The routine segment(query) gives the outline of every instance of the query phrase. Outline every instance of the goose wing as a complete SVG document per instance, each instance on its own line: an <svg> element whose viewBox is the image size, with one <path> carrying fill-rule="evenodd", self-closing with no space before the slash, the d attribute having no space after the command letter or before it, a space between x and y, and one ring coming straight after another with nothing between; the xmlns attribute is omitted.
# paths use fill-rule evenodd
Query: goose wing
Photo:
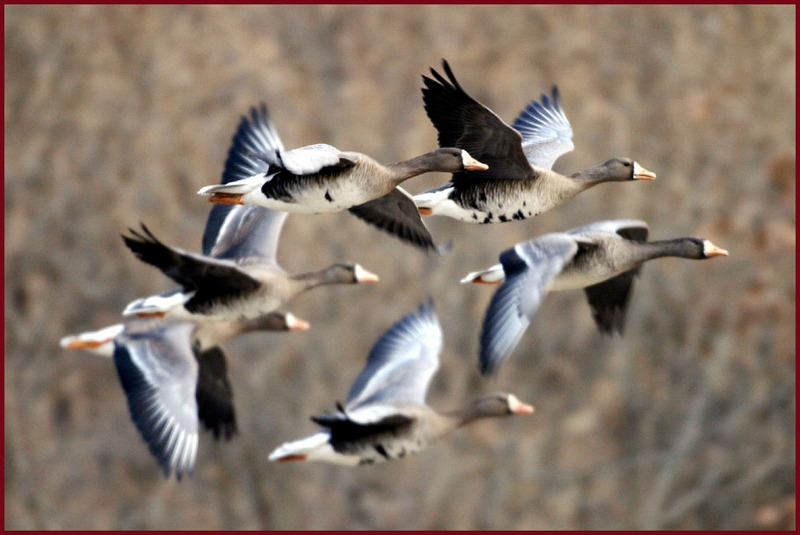
<svg viewBox="0 0 800 535"><path fill-rule="evenodd" d="M572 128L561 105L560 96L557 86L553 86L551 99L546 94L541 94L541 103L534 100L522 111L513 124L513 128L522 134L522 147L528 161L531 165L550 169L556 160L562 155L574 149Z"/></svg>
<svg viewBox="0 0 800 535"><path fill-rule="evenodd" d="M209 215L203 237L203 254L221 258L261 257L264 262L277 266L276 255L278 240L287 212L275 212L253 205L236 206L215 204ZM223 171L221 183L225 184L269 171L269 164L257 156L282 151L284 147L275 127L270 118L266 104L261 103L259 107L250 108L250 117L243 116L233 137Z"/></svg>
<svg viewBox="0 0 800 535"><path fill-rule="evenodd" d="M443 67L449 81L431 67L432 78L423 75L424 86L422 93L426 112L438 132L439 147L454 147L464 149L473 157L489 166L488 170L457 173L453 175L454 181L467 180L475 181L496 178L534 178L536 174L529 164L523 151L521 134L508 125L488 108L470 96L463 90L453 74L447 61L443 60Z"/></svg>
<svg viewBox="0 0 800 535"><path fill-rule="evenodd" d="M409 314L390 327L374 345L368 357L366 365L355 380L349 392L345 409L349 414L363 407L363 413L358 421L378 421L396 411L390 402L395 401L424 405L427 388L439 365L439 355L442 345L442 331L433 307L433 303L429 301L419 307L418 311ZM377 407L374 411L367 407Z"/></svg>
<svg viewBox="0 0 800 535"><path fill-rule="evenodd" d="M316 144L285 151L281 150L258 153L257 157L270 166L268 174L284 171L292 175L301 177L310 175L323 174L331 172L340 172L342 168L353 166L356 162L342 151L328 144ZM267 178L268 181L275 178Z"/></svg>
<svg viewBox="0 0 800 535"><path fill-rule="evenodd" d="M647 240L648 234L648 226L646 222L641 220L629 220L606 220L595 222L569 230L567 233L571 235L575 235L600 232L598 233L604 233L617 234L626 239L639 242Z"/></svg>
<svg viewBox="0 0 800 535"><path fill-rule="evenodd" d="M191 300L193 310L215 301L229 299L254 291L260 287L260 283L241 269L235 262L225 259L220 259L189 253L177 248L168 247L159 240L142 224L143 235L131 229L132 236L123 236L123 240L139 259L156 267L179 284L187 291L197 290Z"/></svg>
<svg viewBox="0 0 800 535"><path fill-rule="evenodd" d="M348 210L357 217L368 223L396 236L404 241L429 251L438 251L428 230L420 215L412 197L400 187L396 187L393 191L382 197L357 206L352 207Z"/></svg>
<svg viewBox="0 0 800 535"><path fill-rule="evenodd" d="M131 416L138 430L167 476L174 470L179 480L185 472L191 474L195 462L198 440L198 411L195 395L198 367L191 348L191 338L195 325L191 323L175 323L139 332L128 329L115 339L114 360L123 389L126 395Z"/></svg>
<svg viewBox="0 0 800 535"><path fill-rule="evenodd" d="M593 318L601 332L611 334L615 331L623 335L627 311L633 292L633 284L641 269L641 265L633 269L602 282L589 286L584 289L590 306Z"/></svg>
<svg viewBox="0 0 800 535"><path fill-rule="evenodd" d="M258 263L272 266L280 270L277 260L277 250L281 232L288 213L270 210L256 205L242 205L233 207L226 215L219 230L217 239L209 253L212 257L237 261L244 259L257 259ZM226 208L230 206L217 205L213 208L221 207Z"/></svg>
<svg viewBox="0 0 800 535"><path fill-rule="evenodd" d="M633 284L641 269L641 265L633 269L602 282L589 286L584 289L595 321L600 331L609 334L615 331L622 334L624 330L627 310L633 293ZM645 242L648 237L648 226L646 222L639 220L606 220L593 223L571 230L569 234L576 235L600 232L616 234L627 240L638 242Z"/></svg>
<svg viewBox="0 0 800 535"><path fill-rule="evenodd" d="M506 278L493 297L487 310L483 324L480 340L480 363L481 373L485 375L493 373L502 363L516 346L546 294L550 281L560 273L564 265L571 260L578 250L578 245L572 237L562 233L545 234L531 241L520 243L500 254L500 258Z"/></svg>
<svg viewBox="0 0 800 535"><path fill-rule="evenodd" d="M228 377L226 358L220 347L216 346L203 351L196 351L195 355L198 365L198 372L196 396L198 411L198 417L213 434L215 439L219 439L222 435L227 441L237 432L236 419L233 401L233 392Z"/></svg>

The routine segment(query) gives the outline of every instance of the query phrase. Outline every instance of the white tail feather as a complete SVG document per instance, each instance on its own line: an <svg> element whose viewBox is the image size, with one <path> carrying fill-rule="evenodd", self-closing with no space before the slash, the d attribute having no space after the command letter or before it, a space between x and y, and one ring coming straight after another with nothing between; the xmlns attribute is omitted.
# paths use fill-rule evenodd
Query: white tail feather
<svg viewBox="0 0 800 535"><path fill-rule="evenodd" d="M216 193L239 194L245 194L259 188L266 181L266 177L265 173L260 173L250 177L236 181L230 182L226 184L217 184L206 186L200 189L196 194L203 195L210 195Z"/></svg>

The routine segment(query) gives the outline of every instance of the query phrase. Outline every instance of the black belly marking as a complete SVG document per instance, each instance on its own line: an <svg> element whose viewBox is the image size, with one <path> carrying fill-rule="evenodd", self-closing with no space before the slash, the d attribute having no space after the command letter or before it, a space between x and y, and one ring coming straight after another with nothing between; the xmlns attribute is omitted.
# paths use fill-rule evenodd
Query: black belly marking
<svg viewBox="0 0 800 535"><path fill-rule="evenodd" d="M473 212L472 217L475 221L476 219L477 221L478 217L477 213Z"/></svg>
<svg viewBox="0 0 800 535"><path fill-rule="evenodd" d="M510 220L504 215L500 215L499 217L499 221L502 222L506 222Z"/></svg>
<svg viewBox="0 0 800 535"><path fill-rule="evenodd" d="M525 219L525 217L521 209L514 213L513 216L512 216L514 220L521 220Z"/></svg>
<svg viewBox="0 0 800 535"><path fill-rule="evenodd" d="M333 202L333 200L329 192L330 191L326 189L325 198L328 202Z"/></svg>
<svg viewBox="0 0 800 535"><path fill-rule="evenodd" d="M379 444L378 444L374 446L374 449L382 456L387 459L391 458L390 457L383 445Z"/></svg>
<svg viewBox="0 0 800 535"><path fill-rule="evenodd" d="M486 192L481 192L479 196L479 200L484 203L488 202L487 201L487 197L485 193Z"/></svg>

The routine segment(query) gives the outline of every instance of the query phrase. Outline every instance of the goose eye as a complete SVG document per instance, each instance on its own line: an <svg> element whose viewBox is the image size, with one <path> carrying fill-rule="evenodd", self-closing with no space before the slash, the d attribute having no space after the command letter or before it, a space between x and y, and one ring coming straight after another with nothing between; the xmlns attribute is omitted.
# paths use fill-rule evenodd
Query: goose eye
<svg viewBox="0 0 800 535"><path fill-rule="evenodd" d="M623 164L624 166L629 167L631 165L630 162L623 162Z"/></svg>

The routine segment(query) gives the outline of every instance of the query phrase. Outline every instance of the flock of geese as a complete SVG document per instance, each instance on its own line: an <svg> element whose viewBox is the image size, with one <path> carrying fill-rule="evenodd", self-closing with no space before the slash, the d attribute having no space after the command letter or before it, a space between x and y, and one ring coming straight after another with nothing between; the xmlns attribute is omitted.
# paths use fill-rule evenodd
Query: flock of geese
<svg viewBox="0 0 800 535"><path fill-rule="evenodd" d="M572 129L562 107L557 89L526 106L511 126L465 92L444 60L444 76L431 68L431 77L423 76L425 110L437 130L439 149L396 164L383 165L366 155L320 143L286 151L263 103L241 120L230 146L221 182L199 190L214 203L202 239L201 255L164 244L145 226L122 238L129 249L142 261L158 268L178 285L174 290L134 301L125 308L123 323L61 339L62 347L86 349L113 358L136 427L167 476L191 474L196 461L199 421L218 437L230 438L237 430L232 391L220 343L247 332L305 330L310 324L279 308L304 291L326 284L360 284L378 282L378 277L356 263L338 263L319 271L290 275L275 260L280 233L288 213L348 212L424 251L443 254L445 249L436 245L419 214L444 216L482 225L532 218L603 182L653 180L656 176L631 159L617 157L568 177L552 171L552 164L572 148ZM476 419L531 413L534 408L506 392L483 396L460 410L439 413L425 403L427 387L437 370L444 336L431 300L393 324L374 344L344 403L330 413L311 418L322 429L311 436L279 446L268 457L274 461L306 460L348 465L376 463L418 452L434 440ZM640 220L608 220L534 238L502 252L497 265L467 275L461 282L499 285L487 309L480 336L479 368L484 375L493 374L514 350L548 291L584 289L595 321L603 333L622 332L634 280L645 261L664 256L700 259L729 254L706 239L690 237L648 242L648 225ZM432 171L453 173L451 182L413 197L399 186L409 178Z"/></svg>

